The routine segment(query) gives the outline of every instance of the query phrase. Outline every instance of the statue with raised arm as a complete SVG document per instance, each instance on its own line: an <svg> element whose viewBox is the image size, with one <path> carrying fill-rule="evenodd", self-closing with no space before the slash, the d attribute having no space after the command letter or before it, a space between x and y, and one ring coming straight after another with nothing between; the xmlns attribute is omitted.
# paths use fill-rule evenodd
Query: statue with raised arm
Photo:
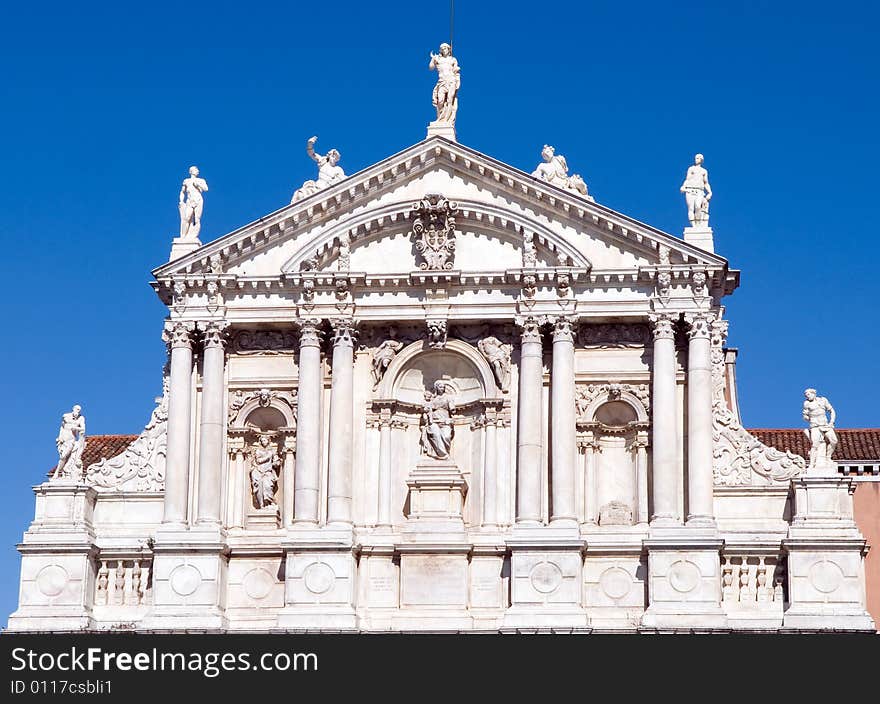
<svg viewBox="0 0 880 704"><path fill-rule="evenodd" d="M810 439L811 445L809 456L809 469L820 469L828 467L834 468L832 456L838 442L834 427L836 416L834 408L826 398L818 396L816 389L809 388L804 391L805 398L802 415L804 420L808 422L809 428L804 430ZM825 413L830 414L830 419Z"/></svg>
<svg viewBox="0 0 880 704"><path fill-rule="evenodd" d="M261 509L276 505L275 495L277 486L277 473L282 463L276 448L272 446L270 435L261 433L258 443L252 448L251 457L253 467L250 473L255 506Z"/></svg>
<svg viewBox="0 0 880 704"><path fill-rule="evenodd" d="M439 48L440 54L430 53L429 70L436 70L438 74L438 79L432 94L432 102L436 110L437 115L436 122L449 124L454 126L458 102L457 97L460 86L460 69L457 59L453 56L450 44L442 43Z"/></svg>
<svg viewBox="0 0 880 704"><path fill-rule="evenodd" d="M75 404L71 411L62 415L61 426L56 441L56 445L59 456L59 460L52 478L57 479L63 477L80 477L82 473L82 454L85 447L85 419L81 412L81 406Z"/></svg>
<svg viewBox="0 0 880 704"><path fill-rule="evenodd" d="M587 186L581 176L577 174L568 175L567 161L564 156L556 154L553 146L544 145L541 153L543 161L531 175L536 178L579 195L593 202L593 197L589 195Z"/></svg>
<svg viewBox="0 0 880 704"><path fill-rule="evenodd" d="M201 226L201 218L204 206L203 193L208 192L208 186L205 180L199 177L199 169L195 166L191 166L189 170L189 177L183 180L179 196L180 238L198 239Z"/></svg>
<svg viewBox="0 0 880 704"><path fill-rule="evenodd" d="M708 171L702 166L704 159L703 155L698 153L694 159L694 164L688 168L684 182L680 188L680 192L685 194L689 221L692 227L709 228L709 203L712 197L712 191L708 179Z"/></svg>
<svg viewBox="0 0 880 704"><path fill-rule="evenodd" d="M306 150L308 155L318 166L318 178L314 180L307 180L300 189L296 190L291 200L292 203L307 197L344 179L345 175L344 170L338 164L341 156L337 149L330 149L324 156L314 151L314 145L317 140L317 136L312 136L307 142Z"/></svg>
<svg viewBox="0 0 880 704"><path fill-rule="evenodd" d="M420 445L423 453L435 459L449 459L453 437L452 413L456 410L453 395L454 391L453 387L442 380L437 380L433 386L433 392L426 390L424 396L425 400L422 410Z"/></svg>

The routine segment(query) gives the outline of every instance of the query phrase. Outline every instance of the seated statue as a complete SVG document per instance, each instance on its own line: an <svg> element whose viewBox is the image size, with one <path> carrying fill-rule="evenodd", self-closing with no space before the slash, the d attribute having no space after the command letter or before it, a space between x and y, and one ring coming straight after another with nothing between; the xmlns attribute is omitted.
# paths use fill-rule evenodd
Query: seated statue
<svg viewBox="0 0 880 704"><path fill-rule="evenodd" d="M565 157L561 155L556 155L554 147L545 144L541 154L544 160L531 175L550 184L577 194L591 201L595 200L588 192L587 186L581 176L577 174L569 175L567 163Z"/></svg>

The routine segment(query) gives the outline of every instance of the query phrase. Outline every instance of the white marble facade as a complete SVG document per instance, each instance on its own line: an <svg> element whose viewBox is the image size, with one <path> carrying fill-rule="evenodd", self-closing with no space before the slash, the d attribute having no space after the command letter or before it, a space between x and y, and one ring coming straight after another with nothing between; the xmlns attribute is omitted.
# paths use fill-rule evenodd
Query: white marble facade
<svg viewBox="0 0 880 704"><path fill-rule="evenodd" d="M722 300L738 286L739 274L724 258L442 137L433 136L379 164L326 186L245 227L191 251L180 250L154 273L154 289L170 311L164 327L169 356L164 393L135 449L120 457L35 486L37 513L22 542L21 602L9 622L11 630L300 630L591 631L873 628L864 608L864 541L853 525L850 479L806 474L803 460L762 445L740 425Z"/></svg>

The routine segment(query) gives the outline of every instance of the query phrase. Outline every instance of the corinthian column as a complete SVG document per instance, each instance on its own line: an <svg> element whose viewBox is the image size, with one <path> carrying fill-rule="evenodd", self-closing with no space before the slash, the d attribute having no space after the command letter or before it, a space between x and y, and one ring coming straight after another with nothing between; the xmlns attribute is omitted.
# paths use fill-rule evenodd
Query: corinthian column
<svg viewBox="0 0 880 704"><path fill-rule="evenodd" d="M329 422L330 426L329 464L328 523L347 524L352 523L352 493L353 391L353 346L354 324L351 319L332 320L333 335L332 378Z"/></svg>
<svg viewBox="0 0 880 704"><path fill-rule="evenodd" d="M319 319L306 319L300 321L300 341L297 428L297 450L295 466L294 524L317 525L318 515L320 448L320 423L321 371Z"/></svg>
<svg viewBox="0 0 880 704"><path fill-rule="evenodd" d="M677 522L677 496L676 387L676 363L673 321L669 314L662 313L650 316L653 335L653 354L652 387L653 412L652 416L653 500L654 511L651 522L661 524L673 524Z"/></svg>
<svg viewBox="0 0 880 704"><path fill-rule="evenodd" d="M710 354L710 327L714 316L710 313L698 313L686 316L689 327L687 395L688 408L688 524L714 525L713 490L712 403L712 374Z"/></svg>
<svg viewBox="0 0 880 704"><path fill-rule="evenodd" d="M191 323L177 322L167 322L162 338L170 345L170 368L166 468L163 523L181 525L186 523L190 449L192 364L193 360L191 332L193 328Z"/></svg>
<svg viewBox="0 0 880 704"><path fill-rule="evenodd" d="M576 525L575 490L576 436L574 365L574 338L571 319L559 316L553 324L553 350L551 384L551 415L552 421L551 438L552 460L552 510L551 523Z"/></svg>
<svg viewBox="0 0 880 704"><path fill-rule="evenodd" d="M220 520L224 382L225 352L224 348L226 321L206 323L203 327L203 376L201 404L197 524L218 524Z"/></svg>
<svg viewBox="0 0 880 704"><path fill-rule="evenodd" d="M541 418L543 376L542 345L540 329L541 320L530 316L517 321L522 330L519 372L518 411L517 500L517 523L538 525L541 520Z"/></svg>

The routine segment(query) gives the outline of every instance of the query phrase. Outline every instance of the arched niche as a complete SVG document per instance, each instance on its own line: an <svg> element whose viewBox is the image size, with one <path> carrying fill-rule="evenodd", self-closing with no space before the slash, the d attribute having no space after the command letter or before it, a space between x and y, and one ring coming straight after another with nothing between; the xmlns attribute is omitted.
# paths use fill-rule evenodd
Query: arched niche
<svg viewBox="0 0 880 704"><path fill-rule="evenodd" d="M460 405L475 402L481 399L502 397L502 392L497 386L491 368L478 350L463 341L450 339L443 348L432 348L425 341L413 342L398 353L387 369L377 389L377 398L392 399L419 406L424 402L424 391L433 387L435 381L442 379L452 385L456 391L456 402Z"/></svg>
<svg viewBox="0 0 880 704"><path fill-rule="evenodd" d="M296 428L296 402L294 396L289 392L279 392L262 389L249 392L242 392L243 396L236 400L234 394L231 400L233 407L237 407L230 419L229 429L243 429L256 428L260 430L275 430L282 427L291 428Z"/></svg>

